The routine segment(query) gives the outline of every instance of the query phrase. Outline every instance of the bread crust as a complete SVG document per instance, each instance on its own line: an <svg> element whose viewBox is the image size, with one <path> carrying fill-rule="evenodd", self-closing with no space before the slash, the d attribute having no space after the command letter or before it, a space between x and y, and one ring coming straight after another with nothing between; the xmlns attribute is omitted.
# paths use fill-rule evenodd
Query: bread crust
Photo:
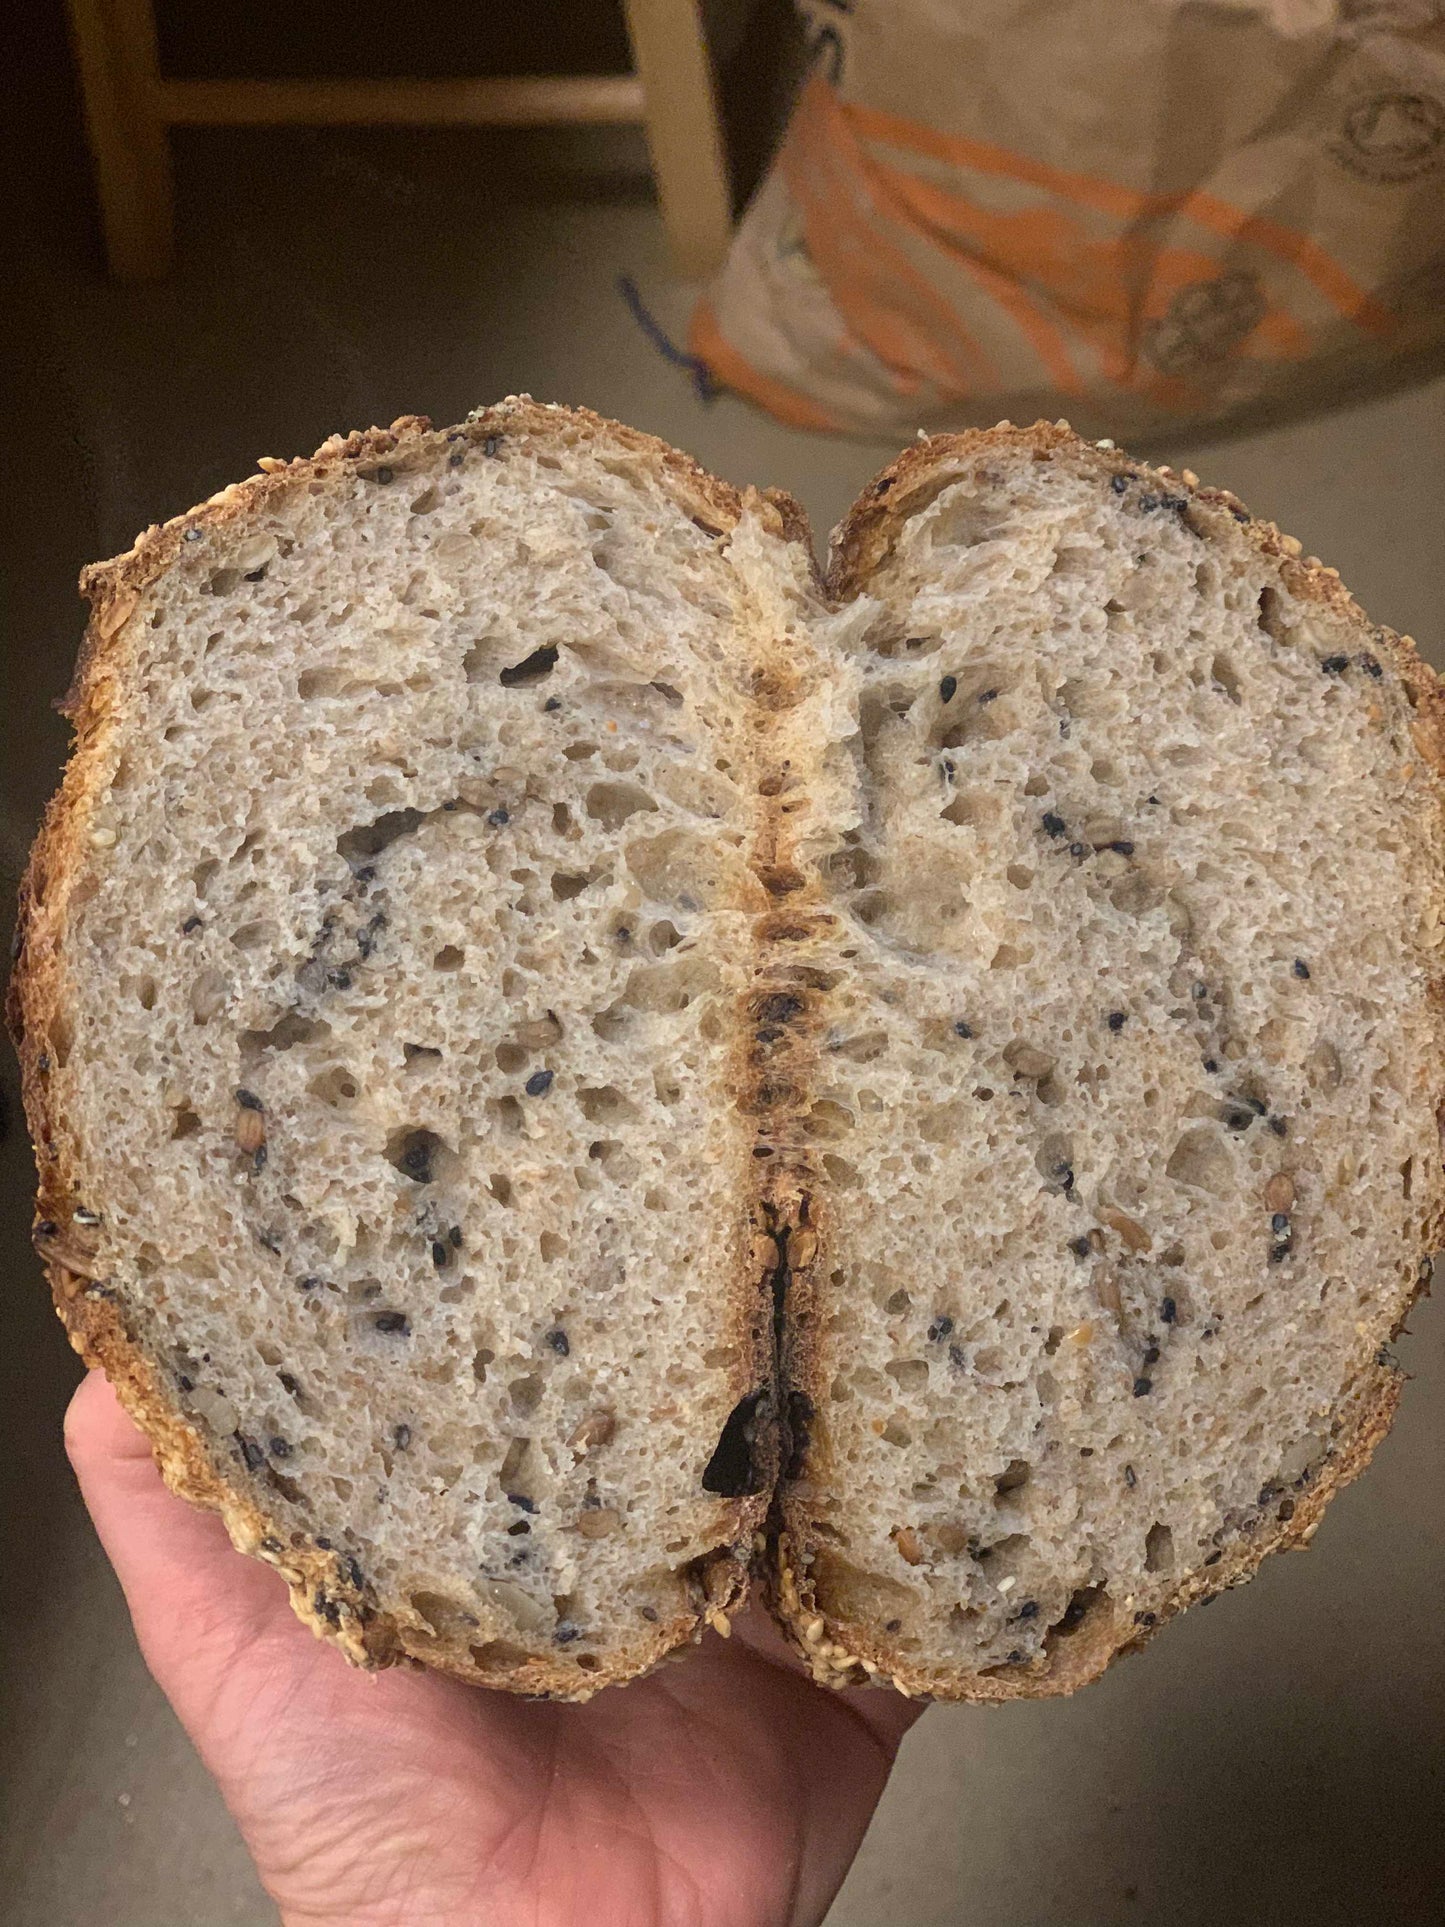
<svg viewBox="0 0 1445 1927"><path fill-rule="evenodd" d="M1240 1537L1184 1578L1156 1614L1135 1617L1111 1601L1107 1610L1092 1609L1076 1632L1055 1641L1045 1669L1001 1668L978 1674L920 1662L889 1643L880 1630L834 1612L808 1575L813 1551L805 1509L783 1484L774 1513L767 1583L771 1610L817 1680L828 1685L889 1684L904 1694L946 1700L995 1701L1069 1694L1096 1677L1120 1654L1138 1651L1175 1613L1249 1579L1269 1552L1307 1546L1333 1493L1360 1475L1391 1426L1404 1380L1385 1349L1429 1281L1429 1254L1445 1242L1445 1213L1438 1213L1421 1249L1422 1266L1412 1293L1382 1304L1369 1344L1375 1354L1342 1391L1332 1414L1330 1451L1288 1497L1278 1494L1240 1527ZM1288 590L1353 622L1362 632L1362 642L1394 669L1412 694L1415 748L1436 778L1445 773L1445 689L1409 639L1372 623L1341 583L1337 571L1301 554L1302 544L1252 515L1230 491L1202 486L1194 475L1136 461L1106 443L1085 443L1064 421L923 438L882 471L861 495L834 534L826 584L831 601L842 604L865 592L890 555L903 525L978 459L1010 452L1047 460L1058 452L1093 467L1103 481L1120 472L1186 498L1206 538L1211 512L1226 513L1260 555L1278 564ZM794 1299L788 1358L792 1384L810 1400L824 1395L808 1333L809 1296L805 1288ZM1445 836L1445 809L1437 783L1421 837L1439 843ZM1445 1061L1434 1065L1437 1115L1445 1117ZM825 1263L826 1227L817 1263Z"/></svg>
<svg viewBox="0 0 1445 1927"><path fill-rule="evenodd" d="M427 459L449 442L599 440L644 458L689 513L722 534L735 527L743 510L739 493L657 439L580 409L539 404L522 395L477 412L453 430L434 430L426 417L403 416L388 428L331 437L313 456L285 462L263 457L257 473L164 525L147 529L128 552L84 570L79 583L92 608L70 691L59 706L75 728L75 744L60 790L49 805L20 890L14 967L5 1012L21 1065L23 1097L37 1157L36 1245L70 1342L88 1364L105 1370L128 1413L150 1440L166 1484L191 1502L219 1513L237 1549L272 1563L286 1580L296 1615L359 1666L374 1668L413 1659L461 1678L536 1697L584 1699L608 1683L636 1677L712 1625L722 1630L747 1597L754 1535L766 1516L767 1494L719 1501L717 1548L685 1576L690 1603L587 1673L564 1661L539 1658L483 1672L464 1641L442 1642L380 1606L342 1553L289 1544L291 1535L268 1513L246 1476L215 1447L152 1364L127 1321L122 1303L94 1269L77 1208L103 1209L104 1200L81 1198L63 1108L51 1094L51 1026L67 1021L66 942L72 892L93 855L87 840L90 815L108 780L109 741L128 716L126 625L145 592L175 562L190 529L239 528L277 496L380 460ZM760 1279L750 1270L738 1277L720 1314L739 1353L731 1389L739 1400L772 1372L771 1320L759 1314Z"/></svg>

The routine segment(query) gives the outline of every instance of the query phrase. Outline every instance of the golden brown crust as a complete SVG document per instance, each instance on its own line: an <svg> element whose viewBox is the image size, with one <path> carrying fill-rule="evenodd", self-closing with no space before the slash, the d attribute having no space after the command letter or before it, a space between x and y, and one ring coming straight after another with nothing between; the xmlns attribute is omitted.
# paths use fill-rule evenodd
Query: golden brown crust
<svg viewBox="0 0 1445 1927"><path fill-rule="evenodd" d="M388 428L331 437L313 456L286 462L262 457L258 473L167 524L147 530L126 554L84 570L80 587L93 605L71 689L62 706L76 734L63 784L47 811L20 892L16 960L5 1011L21 1064L23 1094L38 1161L37 1241L59 1314L76 1351L109 1376L129 1414L151 1440L161 1472L173 1491L220 1514L236 1547L271 1562L286 1578L297 1615L359 1665L378 1668L409 1657L463 1678L537 1696L584 1699L608 1683L640 1675L709 1624L721 1630L746 1598L752 1541L767 1509L765 1494L718 1504L724 1522L717 1549L686 1576L691 1606L654 1626L590 1674L562 1660L508 1661L500 1671L476 1664L465 1643L429 1639L421 1627L380 1609L343 1554L298 1542L269 1516L242 1474L203 1434L153 1367L104 1278L81 1275L64 1261L90 1269L87 1229L74 1214L103 1201L80 1198L63 1109L51 1100L52 1029L67 1022L65 950L70 895L92 853L87 840L91 812L109 777L109 740L127 715L127 625L145 590L170 568L192 528L238 528L278 495L384 459L401 469L456 441L598 439L647 459L701 526L723 535L736 525L743 506L737 492L664 443L586 411L543 405L521 396L476 413L455 430L435 431L424 417L404 416ZM740 1351L734 1389L740 1398L770 1366L771 1336L757 1314L757 1279L743 1275L723 1312Z"/></svg>
<svg viewBox="0 0 1445 1927"><path fill-rule="evenodd" d="M833 1613L808 1573L813 1552L805 1509L783 1486L777 1503L768 1584L773 1612L817 1679L832 1686L888 1682L905 1694L959 1700L999 1700L1068 1694L1099 1675L1117 1654L1138 1650L1164 1622L1185 1607L1247 1580L1269 1552L1307 1545L1332 1494L1360 1474L1392 1422L1404 1378L1380 1353L1345 1390L1335 1406L1334 1439L1325 1462L1293 1493L1276 1495L1212 1561L1187 1577L1158 1613L1136 1617L1124 1607L1101 1601L1074 1632L1054 1639L1046 1669L1008 1667L974 1675L918 1662L891 1644L881 1630ZM1121 472L1188 501L1204 536L1214 513L1226 514L1260 555L1278 564L1285 587L1361 627L1372 651L1393 668L1407 687L1415 713L1411 734L1422 761L1438 774L1445 771L1445 689L1409 639L1371 623L1332 569L1301 553L1301 543L1251 515L1230 491L1201 486L1194 474L1147 466L1104 443L1086 443L1063 422L1026 427L1007 425L920 440L873 479L835 532L826 583L831 598L842 603L865 591L887 563L901 527L979 459L1021 451L1041 461L1060 453L1095 467L1102 481ZM789 1338L792 1381L805 1394L822 1397L808 1331L810 1300L805 1286L794 1294ZM1372 1345L1387 1342L1409 1311L1383 1305ZM1445 1241L1445 1221L1435 1222L1422 1257ZM1436 1068L1445 1110L1445 1066ZM1427 1263L1415 1293L1428 1283ZM1436 834L1442 810L1435 797Z"/></svg>

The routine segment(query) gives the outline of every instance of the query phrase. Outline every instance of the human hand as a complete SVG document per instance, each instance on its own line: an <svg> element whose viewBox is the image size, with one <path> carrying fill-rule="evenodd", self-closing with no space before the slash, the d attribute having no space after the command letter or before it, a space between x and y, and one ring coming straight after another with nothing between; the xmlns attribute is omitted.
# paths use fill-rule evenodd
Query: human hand
<svg viewBox="0 0 1445 1927"><path fill-rule="evenodd" d="M98 1371L79 1387L66 1418L66 1443L89 1511L123 1587L146 1662L214 1776L288 1927L738 1927L799 1927L820 1921L851 1863L916 1707L885 1692L827 1692L810 1683L761 1613L745 1613L728 1642L710 1635L685 1661L580 1706L530 1703L408 1668L370 1677L353 1671L294 1618L280 1577L234 1551L218 1518L193 1509L166 1490L147 1445Z"/></svg>

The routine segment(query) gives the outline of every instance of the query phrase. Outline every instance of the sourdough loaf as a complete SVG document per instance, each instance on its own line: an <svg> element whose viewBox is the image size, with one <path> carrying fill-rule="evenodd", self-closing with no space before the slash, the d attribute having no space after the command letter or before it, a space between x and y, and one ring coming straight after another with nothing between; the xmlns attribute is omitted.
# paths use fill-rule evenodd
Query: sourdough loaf
<svg viewBox="0 0 1445 1927"><path fill-rule="evenodd" d="M1332 576L1226 496L1046 427L933 439L881 476L843 525L823 584L795 504L725 486L647 436L523 398L441 433L412 418L264 471L86 575L93 619L70 706L78 747L31 861L11 1005L41 1169L36 1241L74 1343L110 1372L178 1490L221 1511L236 1543L282 1570L301 1616L365 1665L408 1656L508 1689L580 1698L728 1619L759 1562L777 1614L821 1679L986 1698L1069 1690L1191 1600L1247 1575L1271 1546L1300 1542L1388 1424L1399 1381L1387 1350L1440 1233L1440 696L1408 643L1370 625Z"/></svg>

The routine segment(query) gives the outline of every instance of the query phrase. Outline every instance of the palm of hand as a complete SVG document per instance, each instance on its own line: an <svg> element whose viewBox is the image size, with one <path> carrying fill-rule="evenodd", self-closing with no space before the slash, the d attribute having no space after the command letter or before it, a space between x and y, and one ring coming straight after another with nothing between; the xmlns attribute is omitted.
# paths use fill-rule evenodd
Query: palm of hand
<svg viewBox="0 0 1445 1927"><path fill-rule="evenodd" d="M66 1437L95 1524L123 1584L147 1662L216 1778L288 1927L513 1927L777 1927L820 1920L860 1841L913 1710L891 1696L823 1693L790 1664L775 1631L751 1614L735 1636L580 1707L526 1703L411 1670L371 1679L350 1671L294 1619L277 1576L234 1553L220 1525L167 1493L145 1445L97 1373L75 1395Z"/></svg>

